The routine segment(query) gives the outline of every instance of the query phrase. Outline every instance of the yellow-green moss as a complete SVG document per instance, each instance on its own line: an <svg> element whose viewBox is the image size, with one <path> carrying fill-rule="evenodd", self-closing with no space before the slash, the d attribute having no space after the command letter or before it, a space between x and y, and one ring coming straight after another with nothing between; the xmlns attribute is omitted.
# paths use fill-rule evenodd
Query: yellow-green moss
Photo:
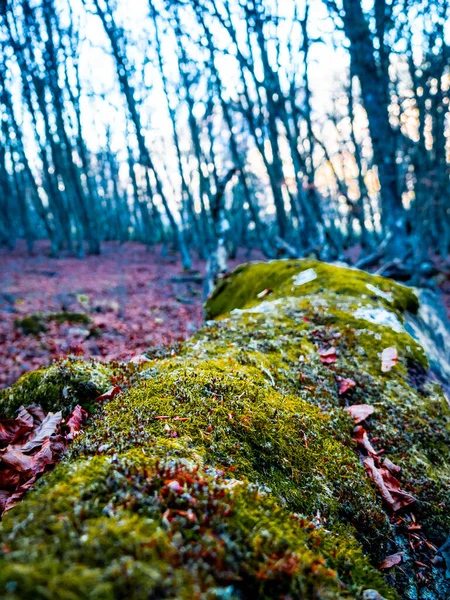
<svg viewBox="0 0 450 600"><path fill-rule="evenodd" d="M212 318L226 314L237 308L249 307L260 302L257 295L265 290L271 291L265 298L273 299L289 296L318 295L322 293L334 292L356 298L364 295L382 299L386 305L402 311L407 310L415 313L418 308L418 298L411 289L385 278L372 275L356 269L341 268L312 260L279 260L270 262L252 263L239 266L231 275L222 280L205 306L207 317ZM316 279L300 285L295 285L294 280L295 276L309 269L315 270ZM393 296L391 301L367 288L367 284L379 289L382 294Z"/></svg>
<svg viewBox="0 0 450 600"><path fill-rule="evenodd" d="M161 355L138 367L128 367L126 391L101 408L83 435L76 439L65 462L5 518L0 538L7 550L0 562L0 581L7 598L153 598L360 598L364 589L375 589L386 598L394 597L375 568L386 554L404 550L404 569L392 571L389 581L405 598L419 597L416 564L400 526L390 522L373 482L365 475L352 435L352 421L343 409L350 404L369 403L376 408L367 427L376 447L402 466L401 485L418 499L411 507L430 543L442 544L450 527L447 505L449 494L449 410L440 388L431 379L424 350L403 329L405 310L417 311L417 298L412 290L385 279L313 261L278 261L242 267L221 284L207 305L208 316L219 316L171 356ZM159 498L162 491L182 470L196 481L185 496ZM445 600L448 589L439 571L432 567L433 578L426 581L426 600ZM381 352L388 346L396 346L400 359L390 372L381 372ZM336 347L337 362L322 364L318 349ZM340 396L338 377L352 377L356 385ZM316 278L297 286L293 278L311 268ZM272 292L258 299L257 294L267 288Z"/></svg>
<svg viewBox="0 0 450 600"><path fill-rule="evenodd" d="M355 598L366 588L378 589L387 598L394 597L378 573L372 569L358 546L345 530L334 534L302 517L291 515L276 503L271 495L245 480L237 480L222 470L206 466L202 457L178 441L163 441L111 457L98 457L62 467L23 504L16 509L16 519L21 519L24 525L19 529L7 518L3 527L3 557L1 561L0 582L1 597L10 600L27 597L60 599L75 598L238 598L247 597L270 598L285 597L336 599Z"/></svg>
<svg viewBox="0 0 450 600"><path fill-rule="evenodd" d="M0 391L0 414L11 418L17 409L23 405L39 404L47 411L63 410L68 413L77 403L86 406L92 403L93 399L111 387L110 381L113 370L110 366L93 361L88 362L69 358L58 362L49 367L24 374L12 387Z"/></svg>

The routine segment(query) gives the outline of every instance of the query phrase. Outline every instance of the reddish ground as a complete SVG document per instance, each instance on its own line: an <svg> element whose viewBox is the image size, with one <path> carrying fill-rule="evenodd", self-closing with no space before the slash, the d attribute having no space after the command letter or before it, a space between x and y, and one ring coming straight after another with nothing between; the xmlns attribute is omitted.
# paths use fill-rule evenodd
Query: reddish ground
<svg viewBox="0 0 450 600"><path fill-rule="evenodd" d="M141 245L106 243L101 256L89 256L82 260L71 258L52 259L48 257L46 244L39 245L35 256L29 256L20 245L14 252L0 251L0 387L4 387L14 382L24 372L49 364L52 360L69 354L106 359L129 359L152 346L165 345L187 338L202 322L202 282L178 282L173 279L184 276L176 256L162 256L159 248L148 251ZM54 313L63 311L87 313L92 321L90 325L48 323L46 332L35 335L25 335L15 327L14 320L35 313ZM248 260L248 254L242 253L237 260L232 261L232 266ZM205 264L198 260L194 262L194 268L204 274Z"/></svg>

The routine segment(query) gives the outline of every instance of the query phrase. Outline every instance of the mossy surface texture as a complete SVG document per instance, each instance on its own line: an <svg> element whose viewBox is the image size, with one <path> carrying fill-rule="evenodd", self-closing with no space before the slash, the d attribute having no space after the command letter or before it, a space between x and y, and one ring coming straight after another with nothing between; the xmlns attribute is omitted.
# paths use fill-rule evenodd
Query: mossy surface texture
<svg viewBox="0 0 450 600"><path fill-rule="evenodd" d="M415 564L427 559L421 548L411 549L408 534L412 514L430 548L443 544L449 532L449 421L447 401L430 375L424 350L402 329L405 313L419 309L413 290L367 273L311 261L275 261L240 267L218 287L205 309L212 320L173 356L123 368L71 361L25 377L0 397L0 411L9 414L22 403L40 402L49 410L68 408L81 401L89 408L94 393L105 391L112 381L120 381L124 392L94 409L86 431L75 440L64 462L42 478L21 504L6 514L1 526L0 598L31 598L141 598L232 599L259 598L308 599L373 598L444 599L450 597L443 570L427 562L425 567ZM344 407L354 404L371 404L375 410L366 427L375 447L401 467L401 486L417 500L393 518L364 469L352 434L354 426ZM383 557L402 550L403 564L383 575L377 568ZM381 372L381 352L388 347L396 347L400 361L388 372ZM323 364L319 350L335 347L336 362ZM339 395L339 378L351 378L356 385Z"/></svg>

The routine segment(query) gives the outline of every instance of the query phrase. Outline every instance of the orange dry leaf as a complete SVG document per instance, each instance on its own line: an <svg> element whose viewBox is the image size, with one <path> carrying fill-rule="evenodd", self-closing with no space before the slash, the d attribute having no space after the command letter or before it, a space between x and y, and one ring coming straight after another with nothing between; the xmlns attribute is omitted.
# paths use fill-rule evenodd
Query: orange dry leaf
<svg viewBox="0 0 450 600"><path fill-rule="evenodd" d="M400 489L400 482L385 468L376 468L372 455L362 460L368 474L377 486L384 501L394 512L414 502L415 498L408 493Z"/></svg>
<svg viewBox="0 0 450 600"><path fill-rule="evenodd" d="M401 551L397 553L386 557L379 566L379 569L387 569L392 568L392 567L401 563L403 554Z"/></svg>
<svg viewBox="0 0 450 600"><path fill-rule="evenodd" d="M360 404L356 405L352 405L343 409L350 414L354 420L356 424L364 420L370 415L374 413L374 407L370 405L366 404Z"/></svg>
<svg viewBox="0 0 450 600"><path fill-rule="evenodd" d="M357 425L354 429L353 434L354 432L354 438L358 445L362 448L371 456L377 456L378 452L374 449L369 440L367 435L367 431L361 425Z"/></svg>

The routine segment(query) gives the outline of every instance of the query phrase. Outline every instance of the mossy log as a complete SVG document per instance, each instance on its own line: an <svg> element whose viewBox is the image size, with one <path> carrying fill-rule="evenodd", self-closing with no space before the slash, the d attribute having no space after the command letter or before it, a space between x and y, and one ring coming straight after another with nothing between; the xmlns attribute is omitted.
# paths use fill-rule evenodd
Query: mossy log
<svg viewBox="0 0 450 600"><path fill-rule="evenodd" d="M409 315L416 313L420 304L413 290L382 278L313 261L277 261L242 266L220 284L206 307L209 322L175 353L137 365L100 365L70 361L27 376L0 396L0 411L11 414L20 404L41 403L48 409L71 408L77 401L91 407L93 397L110 386L110 376L125 391L93 410L88 428L76 439L64 461L40 480L23 501L4 516L0 534L0 598L10 599L111 599L115 598L230 599L259 598L308 599L449 599L450 593L444 568L429 561L449 534L449 409L444 393L430 372L425 350L407 332ZM416 500L393 517L364 469L353 435L354 425L345 407L365 403L375 408L366 427L377 450L401 467L401 487ZM395 346L399 361L386 373L381 370L381 352ZM377 568L383 557L402 551L402 564L383 573ZM321 349L335 347L335 357L327 362ZM352 380L352 388L342 391L339 381Z"/></svg>

